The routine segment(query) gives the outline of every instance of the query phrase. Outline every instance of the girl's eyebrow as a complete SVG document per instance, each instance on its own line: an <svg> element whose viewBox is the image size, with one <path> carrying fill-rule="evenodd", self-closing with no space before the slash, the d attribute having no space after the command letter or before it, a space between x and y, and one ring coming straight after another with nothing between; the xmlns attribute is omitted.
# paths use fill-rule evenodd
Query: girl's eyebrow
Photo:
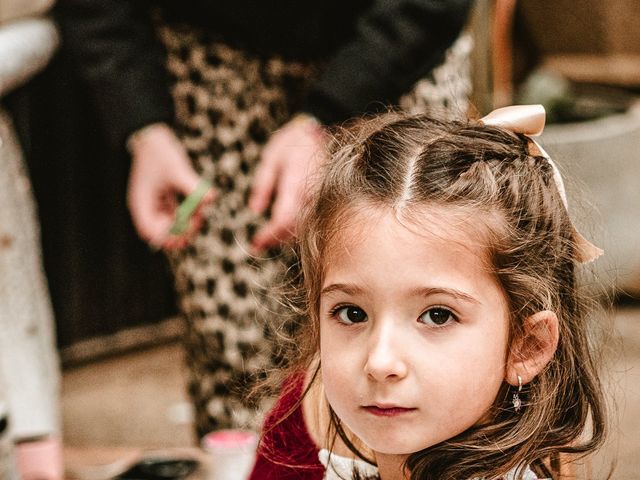
<svg viewBox="0 0 640 480"><path fill-rule="evenodd" d="M361 294L365 291L363 289L355 285L351 284L344 284L338 283L336 284L332 284L325 287L321 290L321 295L324 295L332 293L336 291L339 291L349 295L356 295Z"/></svg>
<svg viewBox="0 0 640 480"><path fill-rule="evenodd" d="M480 304L481 302L472 296L466 293L456 289L440 287L420 287L413 289L410 293L413 295L418 296L422 296L426 297L431 295L440 294L448 295L453 297L456 299L476 304Z"/></svg>

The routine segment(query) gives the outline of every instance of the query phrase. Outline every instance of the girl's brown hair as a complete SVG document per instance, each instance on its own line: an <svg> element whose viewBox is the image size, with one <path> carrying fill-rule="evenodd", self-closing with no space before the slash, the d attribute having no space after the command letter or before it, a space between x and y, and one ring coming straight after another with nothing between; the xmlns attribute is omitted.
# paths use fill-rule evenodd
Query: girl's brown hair
<svg viewBox="0 0 640 480"><path fill-rule="evenodd" d="M495 400L493 423L472 428L453 438L410 455L406 463L412 479L457 480L475 478L497 479L513 468L536 465L561 453L586 454L601 445L605 432L604 402L588 332L586 308L576 283L577 258L572 225L554 182L552 168L544 157L531 155L529 138L503 129L471 122L441 121L423 115L409 116L398 113L388 113L355 124L337 133L317 192L303 217L299 238L303 314L295 331L294 349L290 349L289 368L295 370L311 367L319 349L319 301L325 266L323 261L336 235L349 226L349 219L355 210L372 206L390 208L406 218L416 218L425 205L448 205L475 209L486 214L477 217L498 219L486 223L489 256L493 270L506 295L511 317L510 339L519 338L526 318L542 310L552 310L559 318L559 343L554 357L541 373L523 389L524 409L519 413L514 412L506 382ZM339 419L332 413L335 430L344 434Z"/></svg>

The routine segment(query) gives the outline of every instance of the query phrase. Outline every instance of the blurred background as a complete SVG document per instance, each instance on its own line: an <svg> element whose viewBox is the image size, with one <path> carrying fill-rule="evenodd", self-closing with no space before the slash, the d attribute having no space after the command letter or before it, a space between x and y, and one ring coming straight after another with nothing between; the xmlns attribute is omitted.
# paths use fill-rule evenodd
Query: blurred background
<svg viewBox="0 0 640 480"><path fill-rule="evenodd" d="M86 92L70 71L63 43L43 70L3 96L2 104L10 114L28 167L38 213L43 263L53 308L58 351L62 364L62 430L71 458L89 448L108 449L115 457L132 449L194 446L190 405L185 392L183 353L178 341L183 330L177 313L169 269L162 254L151 250L135 235L125 202L129 159L125 151L115 150L106 142ZM475 44L472 56L473 89L471 115L479 115L510 103L544 103L549 121L541 142L573 181L569 186L570 198L579 197L593 208L573 213L582 232L607 252L593 267L606 290L593 286L593 293L611 304L603 323L614 327L606 342L608 369L607 387L615 406L612 439L592 465L592 478L605 478L608 465L615 460L614 479L635 479L640 465L640 228L640 159L640 3L636 0L518 0L477 0L468 28ZM0 249L7 246L0 237Z"/></svg>

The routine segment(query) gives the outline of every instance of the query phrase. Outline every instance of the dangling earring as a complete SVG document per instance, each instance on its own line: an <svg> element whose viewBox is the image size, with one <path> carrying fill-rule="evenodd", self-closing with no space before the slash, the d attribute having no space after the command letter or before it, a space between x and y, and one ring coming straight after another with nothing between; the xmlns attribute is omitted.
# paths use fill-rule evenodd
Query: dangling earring
<svg viewBox="0 0 640 480"><path fill-rule="evenodd" d="M521 376L517 375L518 381L518 387L517 391L513 393L512 399L512 403L515 413L519 413L522 407L522 401L519 396L519 394L522 390L522 381Z"/></svg>

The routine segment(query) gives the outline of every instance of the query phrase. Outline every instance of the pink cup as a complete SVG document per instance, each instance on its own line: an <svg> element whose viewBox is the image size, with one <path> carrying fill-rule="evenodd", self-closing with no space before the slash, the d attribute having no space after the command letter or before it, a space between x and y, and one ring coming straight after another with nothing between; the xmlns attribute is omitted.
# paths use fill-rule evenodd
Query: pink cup
<svg viewBox="0 0 640 480"><path fill-rule="evenodd" d="M17 467L21 480L63 480L63 472L62 447L59 438L55 437L43 437L45 438L28 441L24 441L17 444L15 451Z"/></svg>
<svg viewBox="0 0 640 480"><path fill-rule="evenodd" d="M254 465L258 438L255 432L242 430L220 430L205 435L202 440L202 448L208 453L210 462L209 471L209 480L243 480L247 479Z"/></svg>

